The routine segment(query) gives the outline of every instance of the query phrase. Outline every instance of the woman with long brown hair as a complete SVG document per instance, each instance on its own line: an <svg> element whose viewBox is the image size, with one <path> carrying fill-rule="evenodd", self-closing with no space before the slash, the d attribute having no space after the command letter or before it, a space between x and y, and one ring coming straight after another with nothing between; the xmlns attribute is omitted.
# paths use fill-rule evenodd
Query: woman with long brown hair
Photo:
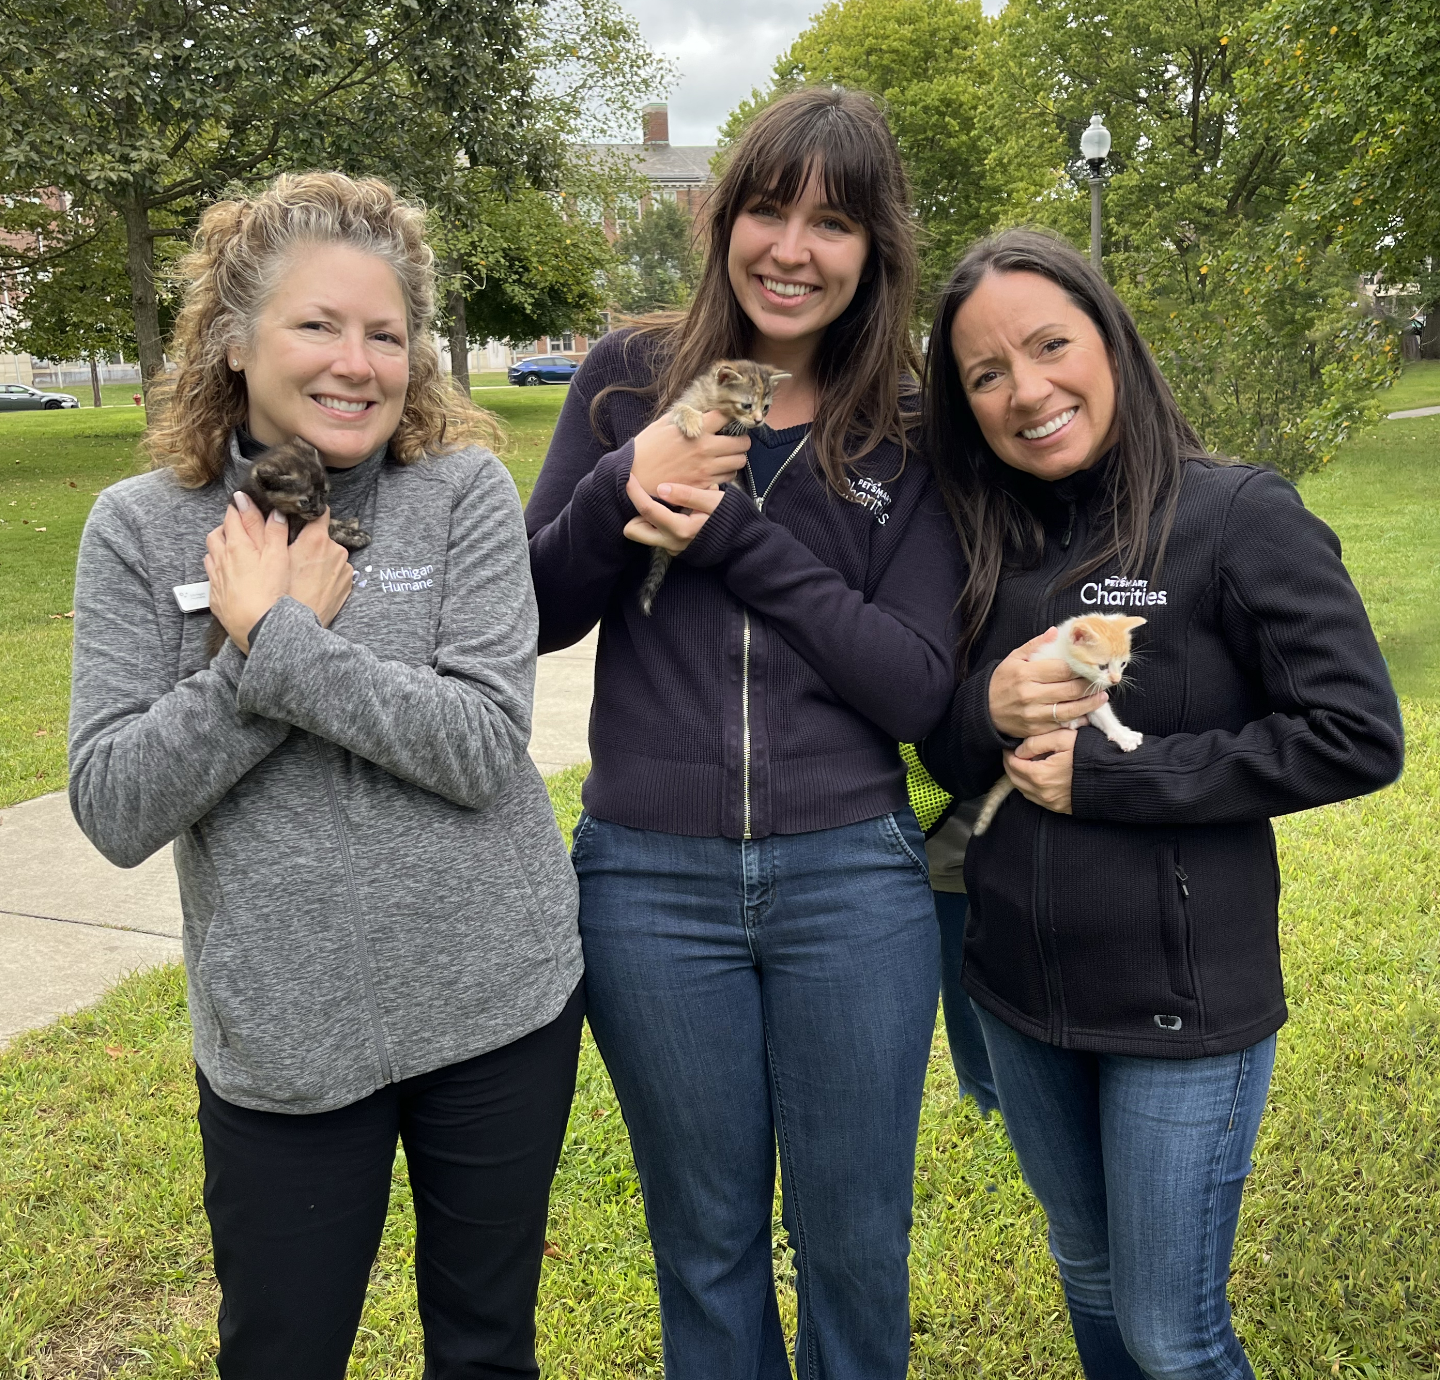
<svg viewBox="0 0 1440 1380"><path fill-rule="evenodd" d="M920 832L908 807L897 741L924 735L945 709L953 684L949 619L959 572L956 543L928 470L913 445L916 364L909 333L916 268L906 183L891 133L869 97L811 88L776 101L743 134L703 212L708 258L690 310L604 338L576 376L527 515L544 650L571 644L600 623L589 775L572 852L579 880L590 1021L631 1130L658 1271L666 1373L675 1380L779 1380L790 1375L774 1288L771 1220L777 1140L798 1297L797 1372L811 1380L901 1380L908 1361L908 1246L915 1137L938 990L938 939ZM689 440L662 415L690 380L719 359L749 357L786 371L764 433L753 440L717 435L723 417L710 412L703 436ZM656 544L677 556L648 618L635 598Z"/></svg>
<svg viewBox="0 0 1440 1380"><path fill-rule="evenodd" d="M1270 818L1376 790L1398 775L1403 755L1399 709L1362 603L1342 564L1338 540L1278 474L1211 455L1180 410L1121 299L1075 248L1044 232L1013 229L971 247L939 300L927 365L926 440L968 556L961 677L950 713L919 751L933 777L963 800L986 792L1003 773L1016 788L965 854L964 988L976 1005L1004 1120L1028 1182L1044 1207L1081 1360L1091 1380L1254 1380L1226 1300L1231 1250L1285 1012L1278 924L1280 878ZM1072 617L1115 614L1141 623L1120 719L1142 738L1121 748L1084 719L1105 702L1058 657L1031 658Z"/></svg>

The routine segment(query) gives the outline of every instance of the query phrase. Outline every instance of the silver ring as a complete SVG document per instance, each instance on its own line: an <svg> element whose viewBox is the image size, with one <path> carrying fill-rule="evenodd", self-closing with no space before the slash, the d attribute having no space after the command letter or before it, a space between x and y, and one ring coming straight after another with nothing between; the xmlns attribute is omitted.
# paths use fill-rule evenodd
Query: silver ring
<svg viewBox="0 0 1440 1380"><path fill-rule="evenodd" d="M1058 703L1054 703L1052 706L1052 719L1058 726Z"/></svg>

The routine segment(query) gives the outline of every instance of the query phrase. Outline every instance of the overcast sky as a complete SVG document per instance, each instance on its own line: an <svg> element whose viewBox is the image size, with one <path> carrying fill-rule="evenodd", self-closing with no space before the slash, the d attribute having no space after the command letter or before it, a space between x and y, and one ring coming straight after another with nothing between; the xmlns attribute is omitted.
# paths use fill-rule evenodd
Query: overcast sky
<svg viewBox="0 0 1440 1380"><path fill-rule="evenodd" d="M670 135L672 144L713 145L719 126L737 103L755 87L765 85L777 56L787 49L813 14L823 7L824 0L623 0L650 46L673 59L682 75L669 97ZM997 13L1006 0L982 0L987 13Z"/></svg>

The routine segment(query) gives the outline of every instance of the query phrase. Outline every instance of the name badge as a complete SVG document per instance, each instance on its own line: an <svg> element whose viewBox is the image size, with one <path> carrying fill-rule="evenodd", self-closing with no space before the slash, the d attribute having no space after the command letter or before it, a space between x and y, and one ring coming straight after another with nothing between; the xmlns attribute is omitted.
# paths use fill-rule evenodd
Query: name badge
<svg viewBox="0 0 1440 1380"><path fill-rule="evenodd" d="M207 580L173 587L173 593L180 610L186 613L208 609L210 604L210 582Z"/></svg>

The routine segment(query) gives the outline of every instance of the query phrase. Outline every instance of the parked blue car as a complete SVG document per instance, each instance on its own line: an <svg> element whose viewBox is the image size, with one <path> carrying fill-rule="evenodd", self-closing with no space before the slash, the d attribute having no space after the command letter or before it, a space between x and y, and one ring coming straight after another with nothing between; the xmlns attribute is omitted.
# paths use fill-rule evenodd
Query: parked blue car
<svg viewBox="0 0 1440 1380"><path fill-rule="evenodd" d="M510 368L507 375L509 383L521 386L537 386L543 383L570 383L578 367L575 361L562 355L538 355L515 362Z"/></svg>

